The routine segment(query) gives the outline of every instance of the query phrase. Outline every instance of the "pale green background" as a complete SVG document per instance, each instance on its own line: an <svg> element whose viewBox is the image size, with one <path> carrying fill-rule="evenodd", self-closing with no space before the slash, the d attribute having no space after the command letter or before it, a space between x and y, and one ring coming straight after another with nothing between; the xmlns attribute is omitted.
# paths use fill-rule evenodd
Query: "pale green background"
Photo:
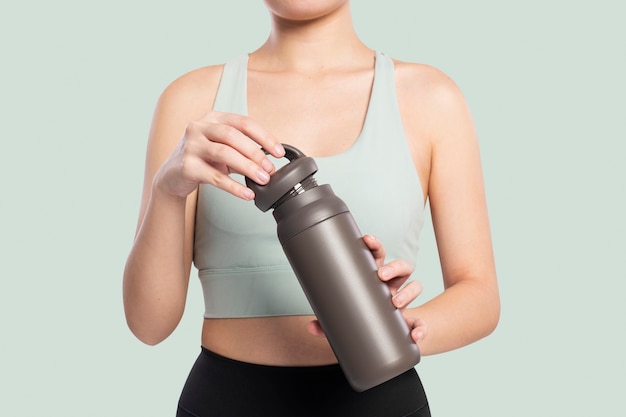
<svg viewBox="0 0 626 417"><path fill-rule="evenodd" d="M180 389L199 348L202 302L197 278L193 276L186 315L177 331L159 347L142 346L126 329L121 302L122 268L133 237L141 186L145 141L154 104L160 92L173 79L192 68L217 63L259 46L269 31L268 18L261 1L49 1L4 2L0 8L0 199L0 416L173 416ZM435 1L359 1L353 3L356 29L369 45L401 60L425 62L446 71L461 87L472 109L480 137L503 305L501 324L491 337L464 349L424 360L419 366L435 416L622 416L625 383L624 300L626 273L624 158L626 134L626 37L621 0ZM442 290L431 227L425 227L418 273L426 288L425 299Z"/></svg>

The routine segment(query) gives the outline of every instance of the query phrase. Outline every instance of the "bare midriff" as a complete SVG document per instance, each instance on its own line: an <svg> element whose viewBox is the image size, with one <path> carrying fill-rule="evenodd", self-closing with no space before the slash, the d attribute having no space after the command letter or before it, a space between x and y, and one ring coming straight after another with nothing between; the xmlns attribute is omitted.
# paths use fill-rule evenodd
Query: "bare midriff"
<svg viewBox="0 0 626 417"><path fill-rule="evenodd" d="M202 332L202 345L209 350L226 357L245 362L267 365L282 366L312 366L333 364L338 363L327 340L313 335L307 330L307 324L313 320L314 316L282 316L274 317L237 318L219 319L205 319Z"/></svg>

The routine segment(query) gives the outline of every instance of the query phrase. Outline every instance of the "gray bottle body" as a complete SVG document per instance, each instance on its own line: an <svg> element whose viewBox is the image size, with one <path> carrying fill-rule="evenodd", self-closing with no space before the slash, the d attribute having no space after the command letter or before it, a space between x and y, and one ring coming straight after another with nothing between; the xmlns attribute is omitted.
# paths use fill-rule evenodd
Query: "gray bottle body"
<svg viewBox="0 0 626 417"><path fill-rule="evenodd" d="M277 181L283 181L285 177L293 176L287 182L308 173L309 184L302 188L303 178L293 185L298 191L280 199L279 204L273 205L278 237L285 253L314 312L322 327L348 381L356 391L363 391L380 384L414 367L420 361L420 351L410 336L410 330L400 311L392 305L390 289L378 277L376 264L372 254L363 241L363 236L345 203L335 195L329 184L317 186L309 177L318 169L311 158L305 158L304 167L294 167L299 173L278 174L283 170L289 170L294 161L304 157L296 150L298 156L278 171ZM254 189L258 196L264 187L255 184ZM265 212L267 203L262 203L260 208Z"/></svg>

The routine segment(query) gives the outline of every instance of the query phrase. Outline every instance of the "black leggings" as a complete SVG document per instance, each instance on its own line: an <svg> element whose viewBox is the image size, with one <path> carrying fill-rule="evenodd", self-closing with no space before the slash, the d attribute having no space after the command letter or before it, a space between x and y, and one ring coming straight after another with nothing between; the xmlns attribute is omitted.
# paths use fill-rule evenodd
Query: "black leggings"
<svg viewBox="0 0 626 417"><path fill-rule="evenodd" d="M355 391L350 387L338 365L299 367L280 367L251 364L226 358L202 348L183 389L178 406L177 417L228 417L281 416L298 417L317 416L330 417L334 416L385 417L429 417L430 413L425 393L417 373L412 369L385 383L361 393Z"/></svg>

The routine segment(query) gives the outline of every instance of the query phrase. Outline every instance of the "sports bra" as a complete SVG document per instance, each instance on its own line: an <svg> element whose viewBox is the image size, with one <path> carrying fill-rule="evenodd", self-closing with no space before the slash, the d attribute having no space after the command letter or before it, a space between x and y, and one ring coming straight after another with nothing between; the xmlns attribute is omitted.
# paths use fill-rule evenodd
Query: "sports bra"
<svg viewBox="0 0 626 417"><path fill-rule="evenodd" d="M319 168L315 176L318 184L330 184L336 195L346 203L362 233L376 236L384 245L387 255L386 262L395 259L404 259L415 264L418 250L418 238L424 222L424 199L420 181L411 156L401 120L396 96L393 61L383 53L377 52L372 90L364 124L358 138L348 150L333 156L314 158ZM202 287L205 305L204 318L221 318L308 315L313 312L289 264L276 235L276 223L270 211L263 213L250 201L244 201L210 185L199 185L195 227L194 260ZM247 115L247 73L248 55L244 54L225 63L213 108L218 111ZM244 184L244 176L231 173L232 178Z"/></svg>

